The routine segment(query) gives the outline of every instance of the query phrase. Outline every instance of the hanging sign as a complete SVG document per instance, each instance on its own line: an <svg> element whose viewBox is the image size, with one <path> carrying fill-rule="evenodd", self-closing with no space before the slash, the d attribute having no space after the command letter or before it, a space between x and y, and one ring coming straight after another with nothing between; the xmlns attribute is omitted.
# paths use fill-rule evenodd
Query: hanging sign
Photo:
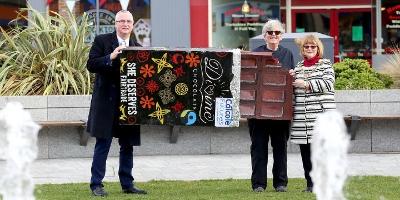
<svg viewBox="0 0 400 200"><path fill-rule="evenodd" d="M235 31L254 31L261 30L264 24L264 19L267 14L266 11L253 5L248 4L246 0L243 5L239 5L230 9L225 11L223 14L224 20L223 18L224 24L224 26L233 27L231 28Z"/></svg>
<svg viewBox="0 0 400 200"><path fill-rule="evenodd" d="M386 24L386 28L393 29L400 29L400 5L396 5L392 7L389 7L386 9L388 22L390 23Z"/></svg>

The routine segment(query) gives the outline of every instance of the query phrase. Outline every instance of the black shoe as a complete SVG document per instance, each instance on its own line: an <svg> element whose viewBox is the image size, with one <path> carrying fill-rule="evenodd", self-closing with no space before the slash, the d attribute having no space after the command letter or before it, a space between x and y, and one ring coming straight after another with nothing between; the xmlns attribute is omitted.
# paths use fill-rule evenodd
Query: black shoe
<svg viewBox="0 0 400 200"><path fill-rule="evenodd" d="M108 195L108 194L104 189L102 186L98 186L96 187L92 190L92 194L95 196L99 196L103 197Z"/></svg>
<svg viewBox="0 0 400 200"><path fill-rule="evenodd" d="M132 187L127 189L123 189L123 193L132 194L146 194L148 193L144 190L142 190L133 186Z"/></svg>
<svg viewBox="0 0 400 200"><path fill-rule="evenodd" d="M278 192L287 192L287 187L285 186L279 186L275 188L275 191Z"/></svg>
<svg viewBox="0 0 400 200"><path fill-rule="evenodd" d="M313 190L313 187L306 187L306 189L301 192L311 192L312 194Z"/></svg>

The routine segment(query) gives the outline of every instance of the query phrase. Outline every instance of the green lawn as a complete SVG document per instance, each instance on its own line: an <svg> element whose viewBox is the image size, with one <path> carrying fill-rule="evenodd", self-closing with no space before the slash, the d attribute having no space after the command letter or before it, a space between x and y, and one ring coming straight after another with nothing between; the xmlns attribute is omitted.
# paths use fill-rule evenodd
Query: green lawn
<svg viewBox="0 0 400 200"><path fill-rule="evenodd" d="M131 199L175 200L179 199L214 200L231 200L266 199L271 200L316 199L314 194L301 192L304 188L306 182L302 179L290 179L287 193L278 193L272 190L270 184L266 192L260 193L254 193L250 188L250 180L214 180L192 181L153 181L142 183L137 183L137 186L148 191L149 195L134 195L122 194L118 183L106 183L105 188L110 195L104 199L126 200ZM364 200L394 200L400 198L400 177L362 176L364 177L351 177L348 182L345 191L347 199ZM92 196L87 184L48 184L44 185L37 185L35 194L37 200L50 200L101 199Z"/></svg>

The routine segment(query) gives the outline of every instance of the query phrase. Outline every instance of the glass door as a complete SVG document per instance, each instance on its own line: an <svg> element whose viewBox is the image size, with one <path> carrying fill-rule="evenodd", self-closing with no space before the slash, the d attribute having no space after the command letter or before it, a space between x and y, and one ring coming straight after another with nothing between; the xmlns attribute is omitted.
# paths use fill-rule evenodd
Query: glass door
<svg viewBox="0 0 400 200"><path fill-rule="evenodd" d="M336 26L334 26L336 18L336 14L334 10L322 9L306 9L302 10L292 10L292 28L293 32L317 32L323 34L332 36L334 39L334 50L335 62L339 60L337 56L338 52L337 43L338 45L336 34L337 33Z"/></svg>
<svg viewBox="0 0 400 200"><path fill-rule="evenodd" d="M372 33L371 20L371 9L365 8L367 9L315 9L293 10L292 13L292 30L295 32L317 32L332 36L334 39L334 49L335 63L345 58L354 58L371 59L372 38L371 33Z"/></svg>
<svg viewBox="0 0 400 200"><path fill-rule="evenodd" d="M331 14L325 10L314 10L311 12L298 12L294 15L295 17L295 21L294 25L295 27L293 30L296 32L318 32L323 34L330 35L330 29L331 31L330 24Z"/></svg>
<svg viewBox="0 0 400 200"><path fill-rule="evenodd" d="M339 51L339 55L340 59L347 58L358 58L370 60L372 55L371 48L372 50L371 21L371 9L350 9L348 10L340 10L338 13L338 27Z"/></svg>

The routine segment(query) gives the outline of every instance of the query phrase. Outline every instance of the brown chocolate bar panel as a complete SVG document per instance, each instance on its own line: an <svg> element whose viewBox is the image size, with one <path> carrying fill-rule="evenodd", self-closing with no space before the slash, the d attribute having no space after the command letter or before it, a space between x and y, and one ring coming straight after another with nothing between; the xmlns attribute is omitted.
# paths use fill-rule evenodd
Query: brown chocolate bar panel
<svg viewBox="0 0 400 200"><path fill-rule="evenodd" d="M292 120L293 111L292 104L293 93L292 84L293 78L289 75L288 70L281 67L277 60L273 58L271 53L267 52L241 52L241 83L240 106L241 117L244 118L270 119L283 120Z"/></svg>

